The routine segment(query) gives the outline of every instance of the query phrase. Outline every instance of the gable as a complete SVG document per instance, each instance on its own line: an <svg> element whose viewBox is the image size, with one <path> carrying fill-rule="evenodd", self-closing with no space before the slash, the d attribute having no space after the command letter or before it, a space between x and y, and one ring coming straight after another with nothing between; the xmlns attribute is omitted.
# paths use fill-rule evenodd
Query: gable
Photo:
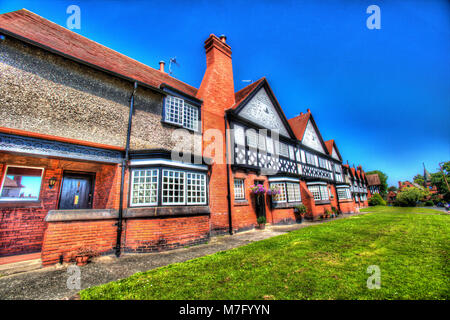
<svg viewBox="0 0 450 320"><path fill-rule="evenodd" d="M324 154L325 154L323 147L318 134L317 133L313 125L310 120L309 120L305 130L305 132L303 136L302 143L303 144L315 150Z"/></svg>
<svg viewBox="0 0 450 320"><path fill-rule="evenodd" d="M261 126L261 127L273 130L278 130L281 135L288 137L290 137L288 131L275 107L267 93L265 88L261 88L245 106L240 110L238 114L242 117Z"/></svg>
<svg viewBox="0 0 450 320"><path fill-rule="evenodd" d="M340 161L340 159L334 147L333 147L331 156L333 156L331 157L337 160Z"/></svg>

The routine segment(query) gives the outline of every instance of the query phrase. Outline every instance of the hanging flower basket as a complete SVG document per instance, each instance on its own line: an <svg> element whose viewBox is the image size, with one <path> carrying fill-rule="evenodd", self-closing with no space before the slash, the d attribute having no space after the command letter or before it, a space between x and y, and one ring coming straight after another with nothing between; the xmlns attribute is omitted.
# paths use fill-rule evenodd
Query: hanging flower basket
<svg viewBox="0 0 450 320"><path fill-rule="evenodd" d="M266 190L264 186L259 184L258 185L254 185L250 186L250 191L251 193L256 195L265 194L266 192Z"/></svg>

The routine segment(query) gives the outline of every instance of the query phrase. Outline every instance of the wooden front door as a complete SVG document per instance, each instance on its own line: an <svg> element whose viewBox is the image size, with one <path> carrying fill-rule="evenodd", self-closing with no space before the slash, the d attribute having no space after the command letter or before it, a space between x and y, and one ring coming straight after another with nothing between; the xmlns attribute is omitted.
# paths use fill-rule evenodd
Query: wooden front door
<svg viewBox="0 0 450 320"><path fill-rule="evenodd" d="M93 190L93 185L94 177L92 174L72 173L65 173L63 177L59 205L59 209L88 209L92 208Z"/></svg>
<svg viewBox="0 0 450 320"><path fill-rule="evenodd" d="M259 194L255 196L255 209L257 217L262 217L260 216L266 217L265 202L265 194ZM264 185L264 181L255 180L255 185Z"/></svg>

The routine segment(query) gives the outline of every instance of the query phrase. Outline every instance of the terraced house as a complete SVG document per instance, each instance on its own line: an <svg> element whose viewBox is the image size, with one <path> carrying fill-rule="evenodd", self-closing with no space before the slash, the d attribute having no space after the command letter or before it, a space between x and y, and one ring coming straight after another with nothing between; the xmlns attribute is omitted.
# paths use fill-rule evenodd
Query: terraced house
<svg viewBox="0 0 450 320"><path fill-rule="evenodd" d="M324 141L310 110L292 119L286 118L266 78L256 81L238 92L234 90L231 50L224 36L210 35L204 44L207 66L200 88L195 88L167 75L162 61L158 69L151 68L51 22L29 11L24 9L0 15L0 178L0 256L21 255L34 252L40 256L44 265L71 260L74 250L83 245L93 246L102 253L141 252L168 249L205 242L210 236L255 228L258 216L266 216L268 224L295 223L294 206L305 203L310 218L315 219L333 207L343 212L352 212L367 204L367 181L362 167L352 168L344 164L334 140ZM204 155L213 142L209 134L211 128L225 137L224 148L215 149L214 161ZM250 191L250 186L257 184L275 188L281 192L273 196L255 197ZM187 154L173 137L180 128L185 130L183 138L191 141L192 149ZM185 157L174 158L182 150Z"/></svg>

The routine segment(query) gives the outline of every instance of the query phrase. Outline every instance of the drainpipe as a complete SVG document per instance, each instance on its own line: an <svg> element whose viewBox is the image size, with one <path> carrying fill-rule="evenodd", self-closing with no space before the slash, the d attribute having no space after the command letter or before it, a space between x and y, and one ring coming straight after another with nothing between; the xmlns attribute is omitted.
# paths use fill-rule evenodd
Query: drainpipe
<svg viewBox="0 0 450 320"><path fill-rule="evenodd" d="M115 251L116 256L119 257L121 253L121 240L123 225L123 200L124 186L125 174L129 158L130 139L131 135L132 117L134 109L134 98L138 85L136 81L134 84L133 91L129 100L130 102L129 119L128 121L127 136L125 152L125 156L122 162L120 192L118 216L118 221L116 225L117 227L117 237Z"/></svg>
<svg viewBox="0 0 450 320"><path fill-rule="evenodd" d="M231 198L230 176L230 167L229 154L228 150L229 146L227 130L228 126L228 120L227 115L226 113L224 118L225 122L225 137L226 157L227 178L227 200L228 208L229 228L229 232L231 236L233 234L232 219Z"/></svg>

